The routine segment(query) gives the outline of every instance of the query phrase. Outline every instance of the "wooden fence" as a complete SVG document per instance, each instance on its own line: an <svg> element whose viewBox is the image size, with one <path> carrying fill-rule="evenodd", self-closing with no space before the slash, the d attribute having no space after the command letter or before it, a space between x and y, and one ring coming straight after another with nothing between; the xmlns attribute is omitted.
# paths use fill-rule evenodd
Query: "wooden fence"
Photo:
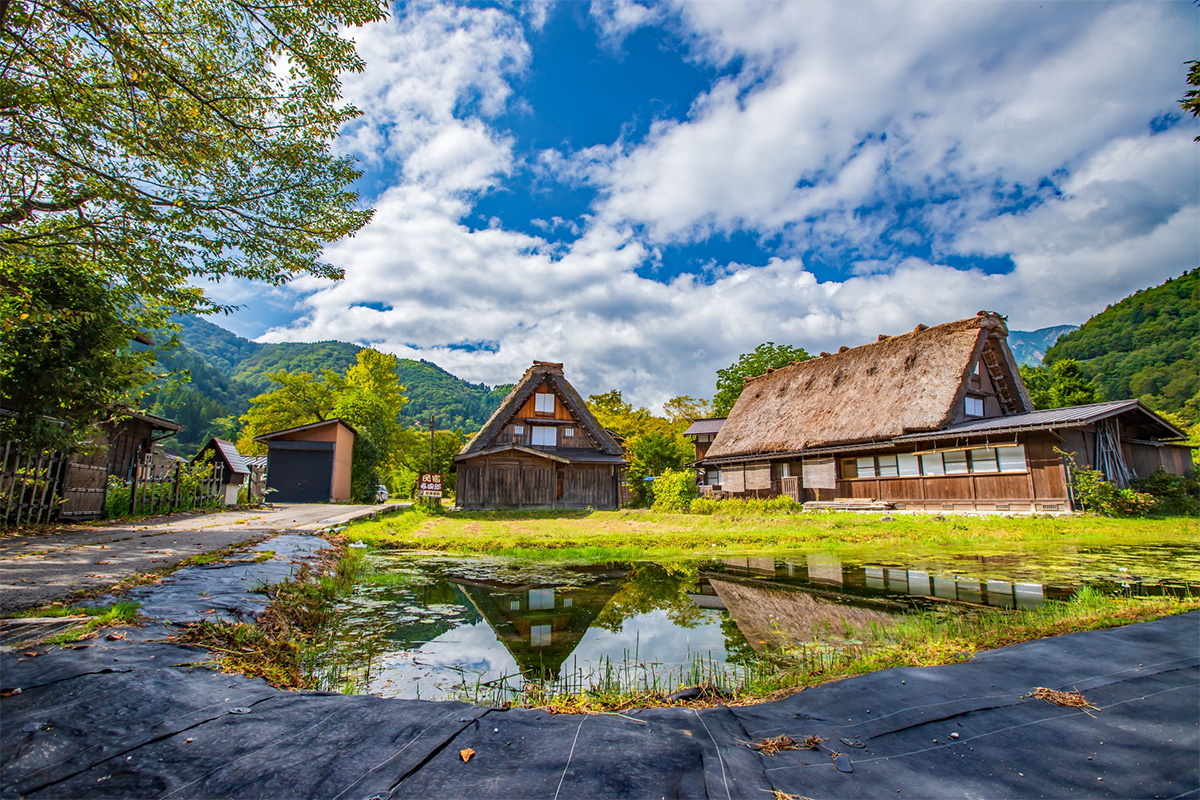
<svg viewBox="0 0 1200 800"><path fill-rule="evenodd" d="M56 451L34 451L6 442L3 447L3 459L0 463L0 500L2 504L3 524L15 526L50 522L55 518L60 499L60 488L69 460L64 454Z"/></svg>
<svg viewBox="0 0 1200 800"><path fill-rule="evenodd" d="M199 477L180 463L165 463L160 460L147 457L140 461L134 471L133 480L128 484L129 498L129 514L135 516L220 506L223 496L223 478L224 464L213 464L210 475Z"/></svg>

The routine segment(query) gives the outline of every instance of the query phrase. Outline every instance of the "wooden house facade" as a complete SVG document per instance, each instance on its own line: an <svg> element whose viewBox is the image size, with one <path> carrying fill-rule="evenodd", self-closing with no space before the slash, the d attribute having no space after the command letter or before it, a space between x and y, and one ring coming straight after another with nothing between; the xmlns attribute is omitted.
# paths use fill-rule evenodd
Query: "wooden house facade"
<svg viewBox="0 0 1200 800"><path fill-rule="evenodd" d="M612 509L620 506L626 461L621 447L588 410L584 401L564 377L563 364L535 361L478 434L477 433L454 459L457 476L457 504L466 509L515 508L581 508Z"/></svg>
<svg viewBox="0 0 1200 800"><path fill-rule="evenodd" d="M974 511L1059 512L1073 510L1067 452L1079 467L1095 467L1122 487L1133 477L1146 477L1160 467L1175 475L1191 470L1190 448L1174 442L1185 434L1134 399L1039 411L1034 410L1006 341L1007 328L1001 316L981 311L976 317L912 332L791 365L748 380L745 389L698 465L718 473L718 490L733 497L789 495L798 500L842 507Z"/></svg>

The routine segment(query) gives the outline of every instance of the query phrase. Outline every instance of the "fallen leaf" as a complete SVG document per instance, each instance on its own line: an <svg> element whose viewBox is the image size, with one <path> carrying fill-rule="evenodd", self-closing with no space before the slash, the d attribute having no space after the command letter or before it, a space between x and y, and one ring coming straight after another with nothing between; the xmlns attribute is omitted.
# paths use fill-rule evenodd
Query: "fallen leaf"
<svg viewBox="0 0 1200 800"><path fill-rule="evenodd" d="M32 658L42 655L42 653L38 651L27 651L23 653L24 656Z"/></svg>
<svg viewBox="0 0 1200 800"><path fill-rule="evenodd" d="M215 609L209 609L207 610L203 610L199 613L206 614L210 614L215 613Z"/></svg>
<svg viewBox="0 0 1200 800"><path fill-rule="evenodd" d="M126 638L126 635L123 633L111 633L106 636L106 639L111 640L122 640Z"/></svg>
<svg viewBox="0 0 1200 800"><path fill-rule="evenodd" d="M194 738L193 737L189 737L185 739L185 743L189 743L194 742Z"/></svg>
<svg viewBox="0 0 1200 800"><path fill-rule="evenodd" d="M471 748L468 748L460 750L460 755L464 763L469 761L472 756L475 755L475 751Z"/></svg>
<svg viewBox="0 0 1200 800"><path fill-rule="evenodd" d="M0 690L0 698L5 698L10 697L16 694L20 694L22 690L19 688L14 688L10 689L4 689Z"/></svg>

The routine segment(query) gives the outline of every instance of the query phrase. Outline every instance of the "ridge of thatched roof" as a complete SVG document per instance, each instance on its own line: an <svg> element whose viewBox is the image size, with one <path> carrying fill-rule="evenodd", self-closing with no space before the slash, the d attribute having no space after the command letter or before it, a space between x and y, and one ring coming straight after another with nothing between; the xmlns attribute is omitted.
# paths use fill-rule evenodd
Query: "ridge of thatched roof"
<svg viewBox="0 0 1200 800"><path fill-rule="evenodd" d="M563 401L574 417L587 432L599 451L616 456L623 456L623 449L597 420L587 407L584 400L565 378L562 363L534 361L479 432L469 440L459 453L458 457L479 451L489 446L495 438L543 383L548 383L559 399Z"/></svg>
<svg viewBox="0 0 1200 800"><path fill-rule="evenodd" d="M975 317L930 327L920 326L907 334L880 337L878 341L786 366L747 380L742 393L708 451L707 458L792 452L852 442L891 439L906 433L941 429L954 421L973 368L990 339L1006 379L1011 385L1018 411L1033 410L1006 342L1008 331L1002 316L982 311Z"/></svg>

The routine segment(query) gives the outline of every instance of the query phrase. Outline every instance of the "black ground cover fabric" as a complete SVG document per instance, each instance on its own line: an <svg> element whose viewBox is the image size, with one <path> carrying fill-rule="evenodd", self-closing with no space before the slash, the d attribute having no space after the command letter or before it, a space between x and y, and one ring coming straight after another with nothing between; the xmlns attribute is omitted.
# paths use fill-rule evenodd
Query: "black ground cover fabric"
<svg viewBox="0 0 1200 800"><path fill-rule="evenodd" d="M201 620L245 622L253 620L266 609L268 597L258 589L290 579L300 564L331 545L316 535L284 534L257 545L248 552L220 563L185 567L161 582L133 589L123 598L141 603L141 613L153 619L167 620L177 624L190 624ZM254 560L256 554L267 551L274 553L270 559L259 563Z"/></svg>
<svg viewBox="0 0 1200 800"><path fill-rule="evenodd" d="M961 797L1200 797L1200 612L1117 629L1040 640L978 655L967 663L941 667L894 669L833 683L764 705L700 710L668 708L583 716L273 689L262 681L213 671L204 650L161 641L174 622L204 611L223 585L232 607L241 601L241 564L195 571L144 589L146 605L159 620L121 641L94 638L85 649L53 649L35 658L0 652L0 686L22 691L0 698L0 795L4 798L381 798L597 798L624 797L767 798L772 788L810 798ZM786 733L798 741L813 734L823 738L819 748L762 756L746 746L752 740ZM1038 686L1082 692L1099 710L1059 707L1026 695ZM308 542L262 544L282 555L272 570L286 576L288 560L304 557ZM465 763L460 750L475 751Z"/></svg>

